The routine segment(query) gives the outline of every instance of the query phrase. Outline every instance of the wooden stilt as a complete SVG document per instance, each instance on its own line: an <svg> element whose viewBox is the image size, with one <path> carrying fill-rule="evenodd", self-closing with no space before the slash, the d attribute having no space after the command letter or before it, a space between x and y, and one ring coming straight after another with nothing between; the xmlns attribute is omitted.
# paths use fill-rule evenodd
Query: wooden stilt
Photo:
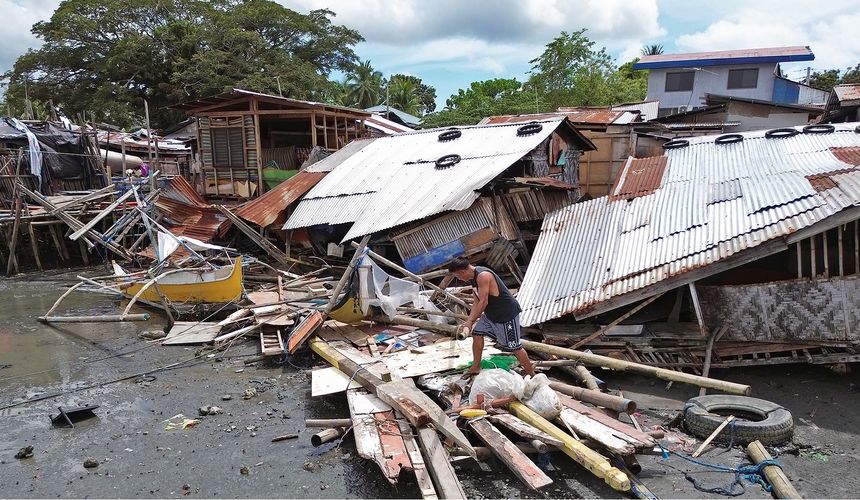
<svg viewBox="0 0 860 500"><path fill-rule="evenodd" d="M21 216L22 202L19 195L15 200L15 218L10 236L9 254L10 254L9 260L7 264L7 275L11 275L13 267L16 274L19 272L16 250L17 242L19 235L19 228Z"/></svg>
<svg viewBox="0 0 860 500"><path fill-rule="evenodd" d="M487 419L481 418L469 420L469 427L506 466L527 486L531 489L536 490L550 485L553 481L522 452L519 448L497 429Z"/></svg>
<svg viewBox="0 0 860 500"><path fill-rule="evenodd" d="M28 222L27 225L27 229L29 234L30 240L35 262L40 272L44 271L41 260L39 249L39 244L35 230L33 227L32 223Z"/></svg>

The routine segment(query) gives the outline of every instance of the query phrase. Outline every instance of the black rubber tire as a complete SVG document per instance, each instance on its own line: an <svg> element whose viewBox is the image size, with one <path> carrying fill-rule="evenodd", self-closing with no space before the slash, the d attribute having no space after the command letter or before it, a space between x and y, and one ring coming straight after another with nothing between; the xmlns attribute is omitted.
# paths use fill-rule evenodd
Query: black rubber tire
<svg viewBox="0 0 860 500"><path fill-rule="evenodd" d="M793 128L780 128L776 129L768 130L765 134L765 138L783 138L792 137L797 135L801 133L801 132Z"/></svg>
<svg viewBox="0 0 860 500"><path fill-rule="evenodd" d="M703 439L707 438L733 411L737 411L733 438L735 444L746 444L758 440L767 445L778 445L790 441L793 435L794 425L791 413L780 405L761 399L744 396L726 395L707 395L692 398L686 403L684 411L684 427L692 434ZM730 426L726 426L714 440L716 442L727 443L730 435ZM741 415L758 415L762 420L756 421L748 420ZM712 413L719 410L722 414Z"/></svg>
<svg viewBox="0 0 860 500"><path fill-rule="evenodd" d="M731 144L741 142L744 140L744 136L742 134L734 133L722 135L715 139L714 143L719 145L726 144Z"/></svg>
<svg viewBox="0 0 860 500"><path fill-rule="evenodd" d="M802 132L805 134L826 134L835 132L835 127L830 124L814 124L803 127Z"/></svg>
<svg viewBox="0 0 860 500"><path fill-rule="evenodd" d="M462 136L462 132L457 129L450 129L443 132L438 135L438 141L442 142L446 142L454 140Z"/></svg>
<svg viewBox="0 0 860 500"><path fill-rule="evenodd" d="M676 149L686 147L690 145L689 141L685 139L673 139L663 144L664 150L672 149Z"/></svg>
<svg viewBox="0 0 860 500"><path fill-rule="evenodd" d="M535 122L531 122L527 124L519 127L516 132L517 136L527 136L535 134L541 131L543 127L542 124Z"/></svg>
<svg viewBox="0 0 860 500"><path fill-rule="evenodd" d="M435 167L437 170L441 170L453 167L455 165L461 161L461 157L455 154L452 154L443 156L436 160Z"/></svg>

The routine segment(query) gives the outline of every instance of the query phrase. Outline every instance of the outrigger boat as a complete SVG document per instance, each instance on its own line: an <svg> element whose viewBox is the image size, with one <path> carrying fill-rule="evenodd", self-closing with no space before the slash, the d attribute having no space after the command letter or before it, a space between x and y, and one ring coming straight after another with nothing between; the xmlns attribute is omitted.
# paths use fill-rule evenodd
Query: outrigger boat
<svg viewBox="0 0 860 500"><path fill-rule="evenodd" d="M116 276L120 278L128 276L130 280L128 287L123 287L126 293L135 297L152 302L159 302L162 296L173 303L226 303L239 300L243 295L241 255L230 265L219 268L166 270L152 279L137 279L114 262L114 271Z"/></svg>

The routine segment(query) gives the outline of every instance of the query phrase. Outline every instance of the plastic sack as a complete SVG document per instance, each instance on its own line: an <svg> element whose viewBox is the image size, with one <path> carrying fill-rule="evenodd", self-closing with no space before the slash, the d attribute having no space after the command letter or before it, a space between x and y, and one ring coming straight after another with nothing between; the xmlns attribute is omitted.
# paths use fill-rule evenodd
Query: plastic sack
<svg viewBox="0 0 860 500"><path fill-rule="evenodd" d="M427 296L433 293L431 292L426 295L423 293L419 294L418 299L415 303L416 308L432 312L442 312L434 303L430 301L429 296ZM451 318L439 315L428 314L426 317L430 322L438 324L452 324L457 322Z"/></svg>
<svg viewBox="0 0 860 500"><path fill-rule="evenodd" d="M514 396L518 399L521 399L525 385L522 377L518 374L501 369L487 369L480 372L474 379L469 395L469 404L478 404L477 398L479 394L483 394L486 402L493 401L491 400Z"/></svg>
<svg viewBox="0 0 860 500"><path fill-rule="evenodd" d="M562 404L554 390L549 386L549 382L545 374L539 374L533 377L526 377L523 382L523 392L520 398L521 402L537 413L549 420L555 419L561 412L562 408Z"/></svg>

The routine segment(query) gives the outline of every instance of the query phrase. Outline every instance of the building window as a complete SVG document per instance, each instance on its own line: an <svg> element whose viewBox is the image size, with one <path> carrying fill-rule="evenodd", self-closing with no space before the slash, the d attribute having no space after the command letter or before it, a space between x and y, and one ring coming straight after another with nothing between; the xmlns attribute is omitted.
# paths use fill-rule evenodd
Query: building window
<svg viewBox="0 0 860 500"><path fill-rule="evenodd" d="M219 127L210 129L213 158L213 166L218 167L241 167L245 166L244 155L243 127Z"/></svg>
<svg viewBox="0 0 860 500"><path fill-rule="evenodd" d="M757 87L758 71L757 67L752 69L742 69L730 70L729 72L727 89L753 89Z"/></svg>
<svg viewBox="0 0 860 500"><path fill-rule="evenodd" d="M673 72L667 73L665 89L666 92L682 91L689 91L693 90L694 78L695 72L691 71L687 72Z"/></svg>

